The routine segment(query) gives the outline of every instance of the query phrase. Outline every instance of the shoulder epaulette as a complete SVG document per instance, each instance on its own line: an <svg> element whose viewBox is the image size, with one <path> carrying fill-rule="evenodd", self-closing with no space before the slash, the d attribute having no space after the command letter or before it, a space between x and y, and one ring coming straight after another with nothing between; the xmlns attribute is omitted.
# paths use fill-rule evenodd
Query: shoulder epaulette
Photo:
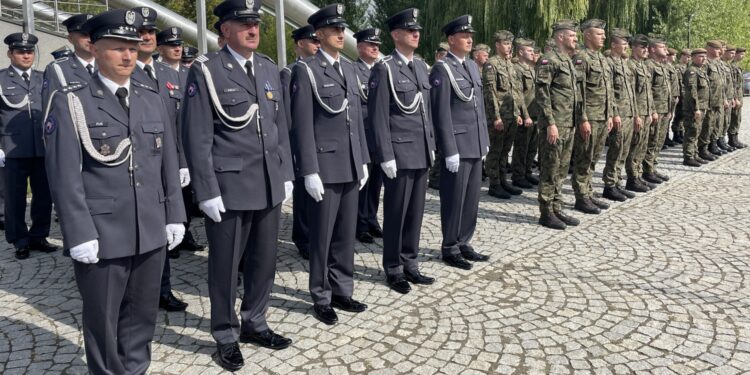
<svg viewBox="0 0 750 375"><path fill-rule="evenodd" d="M393 60L393 56L391 55L387 55L389 56L386 56L382 59L379 61L384 62L385 62Z"/></svg>
<svg viewBox="0 0 750 375"><path fill-rule="evenodd" d="M343 61L347 62L351 64L353 64L353 62L344 56L343 55L339 58Z"/></svg>
<svg viewBox="0 0 750 375"><path fill-rule="evenodd" d="M195 62L203 63L209 60L212 56L209 56L216 53L212 52L209 52L211 53L204 54L197 57L194 61Z"/></svg>
<svg viewBox="0 0 750 375"><path fill-rule="evenodd" d="M63 62L69 60L69 56L63 56L54 60L53 63L58 63Z"/></svg>
<svg viewBox="0 0 750 375"><path fill-rule="evenodd" d="M266 55L261 53L255 52L258 56L267 60L274 64L276 64L276 63L273 59Z"/></svg>
<svg viewBox="0 0 750 375"><path fill-rule="evenodd" d="M67 93L79 90L87 86L87 83L83 82L79 82L81 83L77 83L69 85L68 85L58 90L59 92L63 93Z"/></svg>
<svg viewBox="0 0 750 375"><path fill-rule="evenodd" d="M142 83L138 82L134 80L131 80L131 83L138 87L144 88L154 92L157 92L158 94L158 89Z"/></svg>

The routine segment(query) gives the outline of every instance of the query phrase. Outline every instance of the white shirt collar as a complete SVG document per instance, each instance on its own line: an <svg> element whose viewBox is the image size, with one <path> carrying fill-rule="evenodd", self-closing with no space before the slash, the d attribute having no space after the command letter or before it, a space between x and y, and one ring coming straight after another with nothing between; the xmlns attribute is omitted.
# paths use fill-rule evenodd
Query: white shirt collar
<svg viewBox="0 0 750 375"><path fill-rule="evenodd" d="M161 57L159 57L158 61L159 61L175 70L179 72L180 68L180 64L181 65L179 61L175 64L170 64Z"/></svg>
<svg viewBox="0 0 750 375"><path fill-rule="evenodd" d="M88 62L77 55L75 55L82 67L86 68L85 67L90 64L94 67L96 67L95 63L95 59L91 58L93 59L89 62Z"/></svg>
<svg viewBox="0 0 750 375"><path fill-rule="evenodd" d="M393 49L396 51L397 56L399 56L404 63L407 64L413 61L413 57L412 55L412 60L410 60L403 54L397 49Z"/></svg>
<svg viewBox="0 0 750 375"><path fill-rule="evenodd" d="M98 73L98 75L100 79L107 89L114 95L115 95L116 90L121 87L123 87L127 89L128 93L128 98L130 94L130 81L129 77L126 83L126 84L121 86L116 83L113 81L107 78L100 73Z"/></svg>
<svg viewBox="0 0 750 375"><path fill-rule="evenodd" d="M368 64L367 62L360 58L359 57L359 61L360 61L370 70L372 69L374 65L377 61L376 59L372 64Z"/></svg>
<svg viewBox="0 0 750 375"><path fill-rule="evenodd" d="M17 67L16 66L11 64L11 65L19 76L23 76L21 75L25 72L27 73L29 77L31 77L32 69L30 68L26 70L22 70Z"/></svg>
<svg viewBox="0 0 750 375"><path fill-rule="evenodd" d="M140 68L146 70L143 68L147 65L150 66L155 77L156 73L156 70L154 64L154 59L152 58L149 64L146 64L140 61L141 60L136 60L136 63Z"/></svg>
<svg viewBox="0 0 750 375"><path fill-rule="evenodd" d="M243 69L247 74L245 65L248 60L251 61L253 69L253 73L254 75L255 62L253 61L254 53L252 53L249 59L247 59L243 56L238 53L234 50L228 45L227 44L227 49L239 64L242 69Z"/></svg>
<svg viewBox="0 0 750 375"><path fill-rule="evenodd" d="M329 54L321 48L319 50L329 63L333 66L334 62L339 62L340 65L340 53L339 55L339 59L335 59Z"/></svg>
<svg viewBox="0 0 750 375"><path fill-rule="evenodd" d="M448 54L449 54L459 61L459 62L463 64L465 62L466 58L464 57L465 58L460 58L451 52L449 50Z"/></svg>

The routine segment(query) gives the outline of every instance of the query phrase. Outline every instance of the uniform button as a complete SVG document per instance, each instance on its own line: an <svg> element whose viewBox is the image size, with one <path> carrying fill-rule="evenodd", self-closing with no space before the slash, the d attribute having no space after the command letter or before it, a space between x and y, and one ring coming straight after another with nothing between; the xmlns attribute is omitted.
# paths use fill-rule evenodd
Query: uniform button
<svg viewBox="0 0 750 375"><path fill-rule="evenodd" d="M355 134L353 132L349 132L351 133L349 134L353 136Z"/></svg>
<svg viewBox="0 0 750 375"><path fill-rule="evenodd" d="M322 152L323 150L322 146L321 148L317 149Z"/></svg>
<svg viewBox="0 0 750 375"><path fill-rule="evenodd" d="M141 186L140 182L136 182L136 187L140 187Z"/></svg>
<svg viewBox="0 0 750 375"><path fill-rule="evenodd" d="M102 136L107 136L107 133L106 132L102 132Z"/></svg>
<svg viewBox="0 0 750 375"><path fill-rule="evenodd" d="M265 154L268 154L268 150L265 150Z"/></svg>
<svg viewBox="0 0 750 375"><path fill-rule="evenodd" d="M158 128L155 127L154 130L155 132L158 131Z"/></svg>
<svg viewBox="0 0 750 375"><path fill-rule="evenodd" d="M266 137L269 135L267 133L263 133L263 136Z"/></svg>

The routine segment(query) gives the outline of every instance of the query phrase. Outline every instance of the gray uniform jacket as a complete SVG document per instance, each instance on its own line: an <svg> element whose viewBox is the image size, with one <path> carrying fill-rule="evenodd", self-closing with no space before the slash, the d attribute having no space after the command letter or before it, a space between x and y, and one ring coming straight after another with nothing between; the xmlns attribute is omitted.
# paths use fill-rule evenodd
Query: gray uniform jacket
<svg viewBox="0 0 750 375"><path fill-rule="evenodd" d="M445 157L460 154L460 158L480 158L486 154L489 146L489 138L482 93L482 80L476 64L469 59L465 60L466 69L453 54L449 53L443 61L434 65L430 73L430 81L433 87L430 91L432 111L432 116L437 135L438 148ZM458 87L465 96L469 96L473 87L474 98L466 103L460 99L454 91L446 69L450 69Z"/></svg>
<svg viewBox="0 0 750 375"><path fill-rule="evenodd" d="M360 95L360 101L362 108L363 125L365 130L365 134L368 148L372 159L372 153L375 147L373 130L371 122L368 119L368 103L369 89L368 84L371 73L371 69L359 58L354 64L356 68L358 91Z"/></svg>
<svg viewBox="0 0 750 375"><path fill-rule="evenodd" d="M284 182L294 180L286 117L284 113L283 94L277 66L269 57L254 52L253 61L256 82L253 86L250 79L234 57L225 48L220 51L209 53L198 58L190 68L183 112L183 142L193 188L198 202L221 196L226 210L260 210L275 206L283 201L285 195ZM259 104L258 112L247 126L239 130L232 129L222 123L210 98L206 78L203 71L204 66L209 70L219 102L225 113L233 118L245 115L253 103ZM233 126L243 125L229 123Z"/></svg>
<svg viewBox="0 0 750 375"><path fill-rule="evenodd" d="M53 94L50 114L44 124L46 148L46 167L52 195L59 216L65 250L91 240L99 239L99 259L113 259L141 254L164 247L166 243L165 225L169 223L183 223L186 218L181 193L174 137L161 97L150 88L131 80L129 100L130 116L96 75L88 85L69 86ZM128 160L116 166L107 166L97 161L82 147L69 111L69 92L77 96L80 100L93 147L105 156L113 154L120 142L129 137L132 143L132 173Z"/></svg>
<svg viewBox="0 0 750 375"><path fill-rule="evenodd" d="M364 176L362 166L370 161L365 134L355 67L351 61L341 57L340 62L345 79L341 76L320 52L298 63L293 68L291 94L293 123L292 132L295 160L295 172L298 177L318 173L323 183L347 183L361 180ZM323 103L334 109L340 109L345 98L349 100L348 109L338 114L331 114L322 107L315 97L310 79L306 70L305 64L312 70L317 90Z"/></svg>
<svg viewBox="0 0 750 375"><path fill-rule="evenodd" d="M435 150L435 137L432 120L428 66L420 59L413 59L416 76L395 51L374 65L369 83L369 118L374 136L375 146L372 152L377 163L396 159L397 169L418 169L427 168L432 165L432 154ZM421 93L424 105L412 114L404 113L392 96L391 83L400 103L407 106L411 104L416 96ZM388 67L393 76L391 81L388 77Z"/></svg>
<svg viewBox="0 0 750 375"><path fill-rule="evenodd" d="M43 85L42 72L32 69L28 85L11 65L7 68L0 70L0 85L2 89L2 98L0 98L0 148L4 151L6 158L27 158L44 156L44 146L42 138L42 122L43 118L41 90ZM17 109L8 106L21 103L28 96L29 104Z"/></svg>
<svg viewBox="0 0 750 375"><path fill-rule="evenodd" d="M44 82L42 91L43 103L44 108L46 109L51 93L68 85L73 85L88 84L92 77L89 73L85 66L81 64L79 60L75 55L72 55L58 59L47 65L44 74ZM60 79L60 76L58 75L56 65L62 73L65 85Z"/></svg>

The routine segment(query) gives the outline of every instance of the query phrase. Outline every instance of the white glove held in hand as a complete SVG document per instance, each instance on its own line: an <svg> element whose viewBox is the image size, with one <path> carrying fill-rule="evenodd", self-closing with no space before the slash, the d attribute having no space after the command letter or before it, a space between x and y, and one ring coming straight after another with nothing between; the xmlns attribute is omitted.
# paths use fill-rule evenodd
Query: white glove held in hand
<svg viewBox="0 0 750 375"><path fill-rule="evenodd" d="M369 173L368 171L367 164L364 164L362 165L363 169L363 177L360 181L359 186L359 190L361 190L365 185L369 177Z"/></svg>
<svg viewBox="0 0 750 375"><path fill-rule="evenodd" d="M319 202L323 199L324 189L322 181L317 173L305 176L305 188L308 193L315 201L315 202Z"/></svg>
<svg viewBox="0 0 750 375"><path fill-rule="evenodd" d="M450 172L452 173L456 173L457 172L459 168L460 158L459 154L454 154L456 155L449 156L445 158L446 165L446 169Z"/></svg>
<svg viewBox="0 0 750 375"><path fill-rule="evenodd" d="M188 168L181 168L180 170L179 168L180 186L183 188L190 184L190 180L191 181L189 172Z"/></svg>
<svg viewBox="0 0 750 375"><path fill-rule="evenodd" d="M168 250L171 250L181 243L184 237L185 233L185 225L181 224L167 224L166 227L167 242L168 246Z"/></svg>
<svg viewBox="0 0 750 375"><path fill-rule="evenodd" d="M89 264L97 263L99 261L98 257L98 253L99 247L98 240L91 240L75 246L70 249L70 254L73 259L79 262Z"/></svg>
<svg viewBox="0 0 750 375"><path fill-rule="evenodd" d="M221 222L221 213L226 212L221 195L201 202L199 202L199 209L203 212L211 219L216 223Z"/></svg>
<svg viewBox="0 0 750 375"><path fill-rule="evenodd" d="M381 168L386 176L390 179L396 178L397 174L397 165L395 160L389 160L391 161L387 161L380 164Z"/></svg>
<svg viewBox="0 0 750 375"><path fill-rule="evenodd" d="M292 196L293 191L294 187L292 181L287 181L284 183L285 193L285 197L282 203L284 203L289 200Z"/></svg>

